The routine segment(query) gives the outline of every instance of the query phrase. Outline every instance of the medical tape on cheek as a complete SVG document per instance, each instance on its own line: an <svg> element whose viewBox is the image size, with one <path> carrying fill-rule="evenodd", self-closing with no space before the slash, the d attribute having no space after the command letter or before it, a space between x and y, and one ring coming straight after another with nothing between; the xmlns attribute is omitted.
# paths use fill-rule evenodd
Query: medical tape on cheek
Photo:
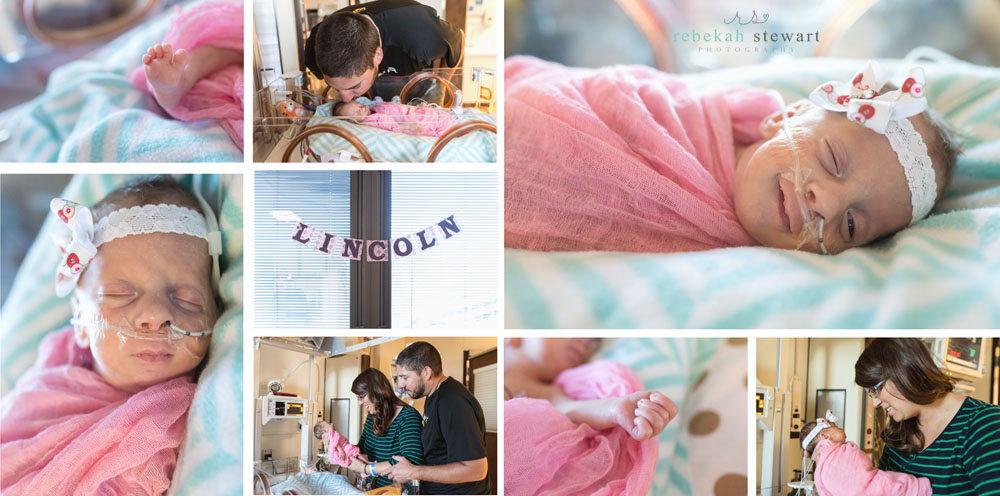
<svg viewBox="0 0 1000 496"><path fill-rule="evenodd" d="M169 321L155 331L141 330L137 329L125 317L116 325L108 323L108 319L101 312L92 312L88 318L70 320L75 325L79 325L87 329L93 342L104 341L113 333L120 348L124 347L131 341L161 342L166 343L173 349L183 352L196 359L204 359L204 353L197 353L193 350L201 339L210 339L212 332L201 321L196 328L205 330L195 331L187 330Z"/></svg>

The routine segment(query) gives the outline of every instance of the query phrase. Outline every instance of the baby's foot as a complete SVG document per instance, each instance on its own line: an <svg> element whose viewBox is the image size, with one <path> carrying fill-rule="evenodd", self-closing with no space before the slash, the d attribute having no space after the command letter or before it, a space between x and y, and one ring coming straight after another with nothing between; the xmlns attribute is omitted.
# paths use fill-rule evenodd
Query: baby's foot
<svg viewBox="0 0 1000 496"><path fill-rule="evenodd" d="M178 105L182 96L190 89L193 84L186 76L186 70L190 61L190 53L183 49L173 52L170 44L157 44L150 48L142 58L147 79L153 88L155 99L165 109L170 109Z"/></svg>
<svg viewBox="0 0 1000 496"><path fill-rule="evenodd" d="M668 423L677 415L678 408L674 402L660 392L640 391L621 398L616 398L612 409L616 423L628 432L635 439L640 441L651 438L660 434Z"/></svg>

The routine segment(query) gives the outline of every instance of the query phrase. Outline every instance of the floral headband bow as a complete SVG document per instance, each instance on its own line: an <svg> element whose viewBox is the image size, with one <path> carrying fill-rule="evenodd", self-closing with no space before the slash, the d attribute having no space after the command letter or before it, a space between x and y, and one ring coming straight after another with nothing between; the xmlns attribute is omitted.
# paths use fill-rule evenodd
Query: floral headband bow
<svg viewBox="0 0 1000 496"><path fill-rule="evenodd" d="M923 218L930 212L937 195L936 178L926 146L922 138L907 118L927 110L927 102L924 91L924 73L922 67L911 67L901 88L882 94L878 93L888 81L888 75L876 61L870 60L850 82L832 81L822 84L810 93L810 100L817 105L830 111L845 112L848 118L877 133L885 135L904 169L911 195L912 213L911 224Z"/></svg>
<svg viewBox="0 0 1000 496"><path fill-rule="evenodd" d="M50 201L50 208L61 222L53 238L62 255L56 274L56 292L58 297L64 297L72 291L84 269L92 262L97 253L97 248L103 244L121 237L159 232L191 235L206 240L209 244L209 252L213 257L213 271L216 283L218 278L218 256L221 252L221 237L218 231L209 232L205 217L191 209L170 204L147 205L120 209L113 212L94 225L92 211L87 207L71 201L57 198Z"/></svg>
<svg viewBox="0 0 1000 496"><path fill-rule="evenodd" d="M834 426L836 422L839 418L834 415L831 410L828 409L823 419L816 419L817 426L809 433L806 436L802 441L802 446L804 450L817 435L827 428Z"/></svg>

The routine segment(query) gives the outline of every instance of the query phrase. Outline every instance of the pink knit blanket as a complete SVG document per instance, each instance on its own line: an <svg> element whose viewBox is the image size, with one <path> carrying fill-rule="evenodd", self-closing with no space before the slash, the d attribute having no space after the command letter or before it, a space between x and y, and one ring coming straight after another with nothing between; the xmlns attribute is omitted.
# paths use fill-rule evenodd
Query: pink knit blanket
<svg viewBox="0 0 1000 496"><path fill-rule="evenodd" d="M113 388L93 370L93 359L89 349L79 348L72 337L72 327L46 336L40 347L38 361L18 382L14 390L0 401L0 486L4 495L108 494L163 494L169 486L185 430L188 411L196 385L187 377L177 378L132 395Z"/></svg>
<svg viewBox="0 0 1000 496"><path fill-rule="evenodd" d="M916 477L910 474L878 470L874 468L871 460L852 442L836 444L829 440L823 440L816 446L817 462L814 477L816 488L821 496L931 496L932 490L929 479Z"/></svg>
<svg viewBox="0 0 1000 496"><path fill-rule="evenodd" d="M182 98L179 105L166 111L175 119L190 122L216 118L236 145L243 150L244 90L243 66L232 65L199 80ZM174 50L184 49L190 52L204 44L243 52L243 1L225 0L216 2L204 2L177 16L161 43L171 44ZM152 92L142 65L133 72L131 82L137 88ZM137 61L141 54L136 54Z"/></svg>
<svg viewBox="0 0 1000 496"><path fill-rule="evenodd" d="M548 495L585 494L599 496L626 495L646 495L650 489L658 455L658 441L655 437L641 442L631 438L627 431L619 427L597 431L586 425L577 425L545 399L518 398L504 402L505 449L505 491L510 494L527 495ZM615 361L596 361L562 372L555 381L571 399L585 400L624 396L642 389L642 384L631 370Z"/></svg>
<svg viewBox="0 0 1000 496"><path fill-rule="evenodd" d="M643 252L674 252L756 244L739 223L733 205L734 142L749 143L760 139L759 126L765 116L777 110L777 103L762 90L745 87L712 89L693 88L678 77L641 66L621 66L598 69L575 69L527 57L512 57L505 62L505 246L533 250L593 250Z"/></svg>
<svg viewBox="0 0 1000 496"><path fill-rule="evenodd" d="M328 457L331 462L339 465L346 466L350 465L350 458L360 454L359 448L350 443L348 439L335 430L332 429L324 435L324 441L328 450Z"/></svg>
<svg viewBox="0 0 1000 496"><path fill-rule="evenodd" d="M425 107L410 106L392 102L377 103L371 107L372 113L362 120L362 124L371 126L390 131L414 135L438 137L445 133L456 121L456 115L449 110Z"/></svg>

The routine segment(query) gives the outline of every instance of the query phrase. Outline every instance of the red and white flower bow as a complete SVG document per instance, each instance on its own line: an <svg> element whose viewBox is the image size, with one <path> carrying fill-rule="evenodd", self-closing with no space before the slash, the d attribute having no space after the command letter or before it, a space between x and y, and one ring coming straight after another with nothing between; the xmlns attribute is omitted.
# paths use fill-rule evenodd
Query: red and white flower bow
<svg viewBox="0 0 1000 496"><path fill-rule="evenodd" d="M830 81L821 85L810 93L810 100L817 105L831 111L845 112L848 118L880 134L884 134L889 121L903 119L923 112L927 107L927 101L924 94L924 73L921 67L911 67L903 84L899 89L880 94L881 89L889 79L888 75L876 61L870 60L864 67L850 82Z"/></svg>
<svg viewBox="0 0 1000 496"><path fill-rule="evenodd" d="M94 244L94 226L92 213L89 208L67 200L57 198L50 201L50 210L59 217L60 223L52 237L62 254L56 275L56 292L59 297L63 297L69 294L75 286L82 272L93 260L98 250Z"/></svg>

